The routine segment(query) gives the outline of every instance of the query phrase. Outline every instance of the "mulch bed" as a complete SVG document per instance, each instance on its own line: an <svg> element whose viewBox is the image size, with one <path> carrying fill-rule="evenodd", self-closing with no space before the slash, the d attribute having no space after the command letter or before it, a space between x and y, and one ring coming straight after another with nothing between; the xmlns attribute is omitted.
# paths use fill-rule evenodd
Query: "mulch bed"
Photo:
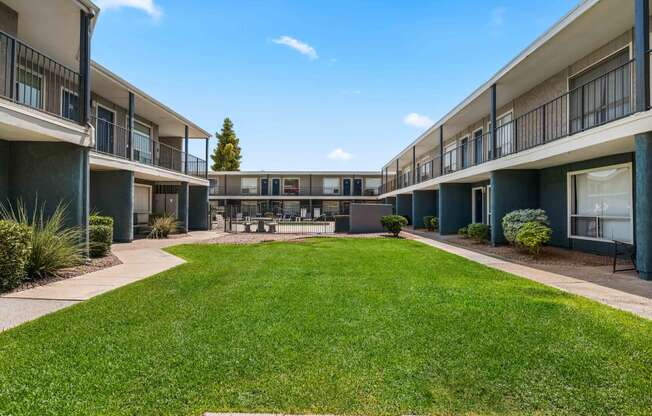
<svg viewBox="0 0 652 416"><path fill-rule="evenodd" d="M7 293L17 292L40 286L59 281L64 280L107 268L118 265L123 263L116 256L111 253L104 257L91 259L90 259L88 263L73 267L59 270L57 274L52 276L48 276L40 279L23 282L22 284Z"/></svg>

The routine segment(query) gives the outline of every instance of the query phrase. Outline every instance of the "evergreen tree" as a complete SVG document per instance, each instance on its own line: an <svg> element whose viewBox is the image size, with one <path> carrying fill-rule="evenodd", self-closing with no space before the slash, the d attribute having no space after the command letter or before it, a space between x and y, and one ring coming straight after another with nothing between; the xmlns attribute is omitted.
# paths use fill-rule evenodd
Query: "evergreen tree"
<svg viewBox="0 0 652 416"><path fill-rule="evenodd" d="M218 144L211 156L213 162L212 169L214 171L239 171L240 167L241 153L241 149L239 145L239 141L234 130L232 121L227 116L224 120L221 132L215 134L218 140Z"/></svg>

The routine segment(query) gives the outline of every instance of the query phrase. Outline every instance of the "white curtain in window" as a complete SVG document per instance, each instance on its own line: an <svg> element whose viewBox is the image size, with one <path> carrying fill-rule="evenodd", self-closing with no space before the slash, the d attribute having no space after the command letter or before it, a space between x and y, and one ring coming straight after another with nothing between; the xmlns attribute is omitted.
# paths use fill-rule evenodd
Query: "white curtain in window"
<svg viewBox="0 0 652 416"><path fill-rule="evenodd" d="M253 177L245 177L241 178L241 188L243 193L255 194L257 191L257 178Z"/></svg>
<svg viewBox="0 0 652 416"><path fill-rule="evenodd" d="M340 181L339 178L323 178L323 183L324 193L329 194L339 194L340 185Z"/></svg>

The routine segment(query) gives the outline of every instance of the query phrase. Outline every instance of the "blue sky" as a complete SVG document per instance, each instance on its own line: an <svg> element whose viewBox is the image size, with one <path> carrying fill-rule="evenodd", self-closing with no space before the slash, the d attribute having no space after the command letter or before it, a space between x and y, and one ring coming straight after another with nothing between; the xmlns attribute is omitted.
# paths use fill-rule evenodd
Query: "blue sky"
<svg viewBox="0 0 652 416"><path fill-rule="evenodd" d="M376 170L418 136L432 122L452 108L573 7L577 0L442 1L341 0L322 1L238 0L227 1L189 0L96 0L103 9L93 38L93 58L211 132L218 131L225 116L232 119L242 144L242 170ZM190 151L203 156L203 144L196 143Z"/></svg>

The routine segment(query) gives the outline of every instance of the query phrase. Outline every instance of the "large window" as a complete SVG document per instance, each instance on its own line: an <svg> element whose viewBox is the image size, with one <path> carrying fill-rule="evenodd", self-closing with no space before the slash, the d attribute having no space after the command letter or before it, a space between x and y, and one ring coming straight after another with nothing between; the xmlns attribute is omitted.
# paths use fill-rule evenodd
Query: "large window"
<svg viewBox="0 0 652 416"><path fill-rule="evenodd" d="M287 216L296 217L300 216L300 201L283 201L283 214Z"/></svg>
<svg viewBox="0 0 652 416"><path fill-rule="evenodd" d="M299 195L299 179L297 178L284 178L283 181L283 194L286 195L292 195L296 196Z"/></svg>
<svg viewBox="0 0 652 416"><path fill-rule="evenodd" d="M151 196L152 188L147 185L138 184L134 184L134 213L143 214L151 213Z"/></svg>
<svg viewBox="0 0 652 416"><path fill-rule="evenodd" d="M73 120L80 120L79 111L79 98L78 94L62 87L61 100L61 116L68 119Z"/></svg>
<svg viewBox="0 0 652 416"><path fill-rule="evenodd" d="M426 161L424 162L422 161L419 167L419 181L422 181L427 180L432 178L432 161Z"/></svg>
<svg viewBox="0 0 652 416"><path fill-rule="evenodd" d="M444 147L444 174L453 172L457 170L457 143L453 142Z"/></svg>
<svg viewBox="0 0 652 416"><path fill-rule="evenodd" d="M340 179L338 178L323 178L323 193L326 195L338 195L341 193L340 190Z"/></svg>
<svg viewBox="0 0 652 416"><path fill-rule="evenodd" d="M327 216L331 216L340 214L339 213L339 205L340 207L339 201L323 201L322 205L323 207L323 214Z"/></svg>
<svg viewBox="0 0 652 416"><path fill-rule="evenodd" d="M372 196L380 194L379 193L379 189L381 185L381 178L366 178L365 181L365 189L364 194L368 196Z"/></svg>
<svg viewBox="0 0 652 416"><path fill-rule="evenodd" d="M134 159L142 163L152 164L153 160L151 134L151 127L137 121L134 121L133 141L134 153Z"/></svg>
<svg viewBox="0 0 652 416"><path fill-rule="evenodd" d="M241 194L246 195L256 195L257 193L257 183L258 181L256 177L242 177L241 180Z"/></svg>
<svg viewBox="0 0 652 416"><path fill-rule="evenodd" d="M209 179L209 194L212 195L217 195L219 192L219 179L217 178L213 178Z"/></svg>
<svg viewBox="0 0 652 416"><path fill-rule="evenodd" d="M43 99L42 95L43 91L43 79L39 74L20 67L17 72L17 76L16 85L18 102L35 108L42 108Z"/></svg>
<svg viewBox="0 0 652 416"><path fill-rule="evenodd" d="M569 200L570 204L569 227L569 236L575 238L582 238L615 241L633 242L632 199L632 180L631 165L627 164L585 171L569 173Z"/></svg>
<svg viewBox="0 0 652 416"><path fill-rule="evenodd" d="M241 201L240 203L241 211L242 215L251 217L252 216L257 216L258 212L258 203L255 201Z"/></svg>

